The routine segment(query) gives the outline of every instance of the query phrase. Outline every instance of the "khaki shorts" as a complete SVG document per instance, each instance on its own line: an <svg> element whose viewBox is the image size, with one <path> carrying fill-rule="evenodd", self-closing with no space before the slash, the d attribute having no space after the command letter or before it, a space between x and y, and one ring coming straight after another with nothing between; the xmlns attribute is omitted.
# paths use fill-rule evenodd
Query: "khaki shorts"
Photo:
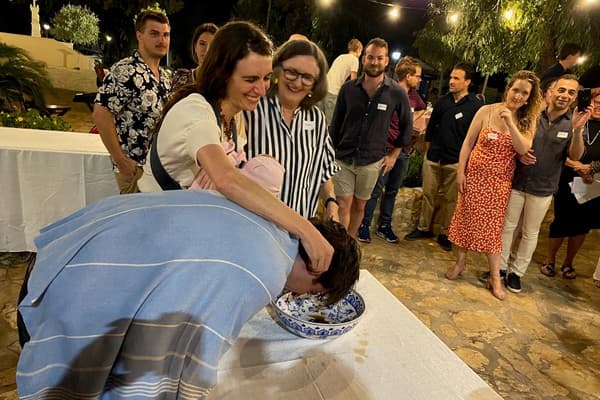
<svg viewBox="0 0 600 400"><path fill-rule="evenodd" d="M382 164L383 158L371 164L360 166L346 163L340 160L335 160L341 169L334 175L333 180L336 196L353 196L361 200L369 200L376 183L382 171Z"/></svg>
<svg viewBox="0 0 600 400"><path fill-rule="evenodd" d="M137 165L135 175L132 180L131 177L126 177L120 173L115 171L114 173L118 186L119 186L120 194L128 194L141 192L140 191L137 184L143 173L143 168Z"/></svg>

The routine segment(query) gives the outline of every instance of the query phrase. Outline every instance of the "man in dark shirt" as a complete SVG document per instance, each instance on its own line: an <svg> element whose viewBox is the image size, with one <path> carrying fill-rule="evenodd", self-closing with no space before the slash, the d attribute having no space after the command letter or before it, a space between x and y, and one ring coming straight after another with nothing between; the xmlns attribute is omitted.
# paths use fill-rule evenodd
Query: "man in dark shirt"
<svg viewBox="0 0 600 400"><path fill-rule="evenodd" d="M579 160L584 151L583 128L590 116L591 110L576 111L571 114L570 107L577 97L578 83L577 77L573 75L563 75L548 90L548 105L539 118L532 148L529 152L518 158L502 235L501 274L505 276L505 282L508 290L517 293L521 291L520 279L525 273L536 248L539 230L544 217L551 202L553 193L557 190L562 167L567 157L573 160ZM516 253L511 264L507 263L520 218L522 222L521 229L522 236Z"/></svg>
<svg viewBox="0 0 600 400"><path fill-rule="evenodd" d="M340 222L347 228L349 234L356 238L359 226L363 218L365 205L369 199L380 174L386 174L393 168L403 146L409 145L412 129L412 117L408 97L398 84L384 74L385 70L389 62L387 41L376 37L367 44L362 60L364 71L364 75L357 79L345 83L340 90L333 116L330 133L336 153L336 160L341 169L333 178L336 196L339 203ZM394 143L394 149L387 154L386 141L391 117L395 111L399 117L399 134Z"/></svg>
<svg viewBox="0 0 600 400"><path fill-rule="evenodd" d="M450 251L453 247L447 237L447 231L456 203L457 196L456 175L460 150L474 115L483 103L468 91L473 71L472 66L462 63L455 65L450 75L450 93L441 98L434 107L425 135L425 141L429 143L429 149L423 162L423 200L420 218L417 229L405 236L406 241L434 237L431 227L435 210L439 207L442 214L440 221L440 230L437 241L444 250ZM437 200L442 198L441 205Z"/></svg>
<svg viewBox="0 0 600 400"><path fill-rule="evenodd" d="M383 194L381 199L378 225L376 235L390 243L396 243L400 241L392 229L392 219L396 196L401 186L408 167L409 155L412 145L403 148L394 166L388 174L380 176L368 202L366 206L363 220L359 230L358 241L369 243L371 239L369 230L372 219L379 197ZM416 90L421 80L422 66L420 62L414 58L407 56L399 60L395 68L398 83L407 93L413 116L413 133L419 124L423 130L426 125L419 123L425 120L424 114L427 107ZM393 114L389 129L387 147L390 152L394 150L394 143L398 136L398 115ZM417 140L414 133L411 141ZM422 133L417 131L416 135Z"/></svg>
<svg viewBox="0 0 600 400"><path fill-rule="evenodd" d="M575 43L566 43L561 46L558 56L558 62L545 71L540 77L542 94L545 94L552 81L566 74L571 74L570 68L576 65L580 56L582 55L583 50L581 46Z"/></svg>

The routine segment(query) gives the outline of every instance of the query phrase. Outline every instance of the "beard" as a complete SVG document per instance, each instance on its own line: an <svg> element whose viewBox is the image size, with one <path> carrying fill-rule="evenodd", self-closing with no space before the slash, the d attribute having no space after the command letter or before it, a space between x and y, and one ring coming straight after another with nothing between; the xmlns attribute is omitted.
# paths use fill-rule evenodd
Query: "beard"
<svg viewBox="0 0 600 400"><path fill-rule="evenodd" d="M369 76L370 77L378 77L385 72L385 67L381 67L365 66L364 69L365 74Z"/></svg>

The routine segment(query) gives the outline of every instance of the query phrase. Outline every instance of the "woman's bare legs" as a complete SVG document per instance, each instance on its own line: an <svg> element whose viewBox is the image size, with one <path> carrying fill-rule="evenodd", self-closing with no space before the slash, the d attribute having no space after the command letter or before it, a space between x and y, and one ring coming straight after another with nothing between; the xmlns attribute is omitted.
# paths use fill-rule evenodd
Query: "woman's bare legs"
<svg viewBox="0 0 600 400"><path fill-rule="evenodd" d="M466 265L466 259L467 251L465 248L455 245L456 249L457 249L456 254L456 262L454 266L448 269L449 270L445 273L445 277L450 280L454 280L458 278L462 273L465 269Z"/></svg>
<svg viewBox="0 0 600 400"><path fill-rule="evenodd" d="M495 254L487 254L488 262L490 270L490 274L488 282L488 286L493 295L500 300L504 300L505 296L505 293L502 286L502 281L500 277L500 263L501 253Z"/></svg>

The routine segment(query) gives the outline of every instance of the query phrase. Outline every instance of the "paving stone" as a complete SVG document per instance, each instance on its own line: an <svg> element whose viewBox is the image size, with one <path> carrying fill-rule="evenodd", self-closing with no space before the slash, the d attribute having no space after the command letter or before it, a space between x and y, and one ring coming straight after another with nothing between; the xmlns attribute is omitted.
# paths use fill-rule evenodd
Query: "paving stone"
<svg viewBox="0 0 600 400"><path fill-rule="evenodd" d="M481 372L485 371L489 364L489 359L479 351L469 348L459 348L454 351L467 365L477 372Z"/></svg>

